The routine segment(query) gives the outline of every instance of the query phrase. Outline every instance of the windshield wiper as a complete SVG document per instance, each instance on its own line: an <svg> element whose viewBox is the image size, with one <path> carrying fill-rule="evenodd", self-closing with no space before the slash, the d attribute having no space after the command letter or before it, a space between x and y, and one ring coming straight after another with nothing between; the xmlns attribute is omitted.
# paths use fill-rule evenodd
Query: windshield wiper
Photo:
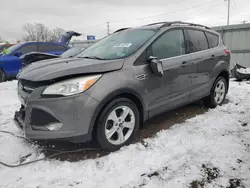
<svg viewBox="0 0 250 188"><path fill-rule="evenodd" d="M106 60L106 59L95 56L83 56L85 57L78 56L81 58L93 59L102 60Z"/></svg>

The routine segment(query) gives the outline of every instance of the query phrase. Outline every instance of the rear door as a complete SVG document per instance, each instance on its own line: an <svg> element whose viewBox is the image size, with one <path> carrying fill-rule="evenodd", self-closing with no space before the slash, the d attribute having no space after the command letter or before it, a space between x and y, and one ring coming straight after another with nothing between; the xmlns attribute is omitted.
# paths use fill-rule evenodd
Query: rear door
<svg viewBox="0 0 250 188"><path fill-rule="evenodd" d="M190 53L192 57L192 61L194 69L194 73L192 77L192 89L190 99L190 101L192 101L200 99L208 94L210 90L209 83L208 84L209 76L209 70L211 69L214 59L214 53L213 49L209 49L209 46L207 38L204 31L203 30L187 28L186 30L188 38L189 52Z"/></svg>
<svg viewBox="0 0 250 188"><path fill-rule="evenodd" d="M160 78L162 82L162 87L154 93L149 104L149 115L152 116L159 114L167 110L172 109L189 102L191 82L192 68L190 63L191 61L191 55L187 54L186 53L184 29L180 28L176 28L174 29L168 30L165 32L152 43L150 50L152 55L156 57L161 60L163 64L164 74L162 78Z"/></svg>

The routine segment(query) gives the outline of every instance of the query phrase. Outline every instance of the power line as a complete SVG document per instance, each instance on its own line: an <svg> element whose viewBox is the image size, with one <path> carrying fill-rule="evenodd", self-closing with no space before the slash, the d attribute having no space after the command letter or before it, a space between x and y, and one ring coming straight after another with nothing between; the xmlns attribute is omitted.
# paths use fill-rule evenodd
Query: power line
<svg viewBox="0 0 250 188"><path fill-rule="evenodd" d="M169 12L156 15L149 16L140 18L136 18L128 20L112 21L110 23L125 22L133 20L141 20L150 18L155 17L167 15L173 14L189 10L201 7L202 6L209 4L215 1L216 0L211 0L205 3L194 6L188 8L184 8L177 11Z"/></svg>
<svg viewBox="0 0 250 188"><path fill-rule="evenodd" d="M100 24L88 25L83 27L92 28L92 27L96 27L101 25L107 25L107 22L104 23L99 23ZM171 6L171 5L176 5L180 3L173 3L173 4L168 4L168 7L169 5ZM123 21L111 21L113 23L113 22L123 22ZM185 0L184 2L187 2L188 0ZM127 21L130 21L130 20L127 20ZM132 19L131 19L132 20ZM133 19L134 20L134 19ZM110 22L109 22L110 23Z"/></svg>
<svg viewBox="0 0 250 188"><path fill-rule="evenodd" d="M118 23L131 21L138 20L145 20L151 18L160 16L169 15L181 12L184 12L189 10L198 8L214 2L215 2L215 0L211 0L201 4L194 6L190 6L192 7L180 9L176 11L164 13L155 15L149 16L138 18L131 19L127 20L117 20L111 21L104 23L97 24L88 26L85 26L85 28L100 27L102 25L106 24L107 28L107 34L110 34L110 24L114 23ZM229 0L224 0L227 1L231 1Z"/></svg>
<svg viewBox="0 0 250 188"><path fill-rule="evenodd" d="M237 10L238 10L238 7L235 1L236 0L232 0L234 5Z"/></svg>
<svg viewBox="0 0 250 188"><path fill-rule="evenodd" d="M239 13L240 13L237 5L235 1L236 0L232 0L233 4L233 5L235 9L236 14Z"/></svg>

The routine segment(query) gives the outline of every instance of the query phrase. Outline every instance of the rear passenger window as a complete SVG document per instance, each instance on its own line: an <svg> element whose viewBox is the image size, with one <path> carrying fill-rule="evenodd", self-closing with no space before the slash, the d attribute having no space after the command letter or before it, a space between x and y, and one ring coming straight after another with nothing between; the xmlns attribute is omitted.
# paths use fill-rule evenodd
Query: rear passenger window
<svg viewBox="0 0 250 188"><path fill-rule="evenodd" d="M208 49L208 44L207 39L203 31L193 30L188 29L187 31L189 36L189 40L187 40L187 42L189 45L189 51L190 53L195 52L196 52Z"/></svg>
<svg viewBox="0 0 250 188"><path fill-rule="evenodd" d="M185 54L185 46L184 39L183 30L171 30L173 31L168 31L157 39L152 45L152 50L153 56L157 57L159 59L163 59L178 56Z"/></svg>
<svg viewBox="0 0 250 188"><path fill-rule="evenodd" d="M211 33L206 32L206 35L208 39L210 49L211 48L213 48L218 46L219 42L219 36Z"/></svg>
<svg viewBox="0 0 250 188"><path fill-rule="evenodd" d="M54 44L39 44L38 49L39 47L39 52L51 52L60 51L64 51L67 49L63 46Z"/></svg>

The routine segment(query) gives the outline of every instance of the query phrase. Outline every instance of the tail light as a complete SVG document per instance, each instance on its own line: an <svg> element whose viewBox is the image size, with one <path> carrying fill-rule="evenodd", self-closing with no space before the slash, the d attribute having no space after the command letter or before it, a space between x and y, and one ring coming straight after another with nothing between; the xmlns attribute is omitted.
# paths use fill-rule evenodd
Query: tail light
<svg viewBox="0 0 250 188"><path fill-rule="evenodd" d="M230 50L226 48L224 51L227 55L230 55L231 54Z"/></svg>

